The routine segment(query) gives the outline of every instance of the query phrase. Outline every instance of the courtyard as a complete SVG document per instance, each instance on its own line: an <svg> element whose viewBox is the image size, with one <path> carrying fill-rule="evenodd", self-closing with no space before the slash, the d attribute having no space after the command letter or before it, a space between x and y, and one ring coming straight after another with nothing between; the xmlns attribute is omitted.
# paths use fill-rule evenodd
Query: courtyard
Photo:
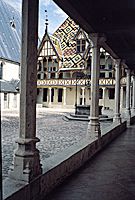
<svg viewBox="0 0 135 200"><path fill-rule="evenodd" d="M37 136L40 140L41 141L37 144L37 148L38 148L40 152L41 162L47 158L55 154L60 151L63 151L63 149L67 148L72 145L74 145L86 136L88 122L82 121L70 121L65 118L65 115L69 113L73 113L74 110L66 110L43 108L38 108L37 111ZM17 148L17 143L16 145L15 141L19 136L19 111L17 110L3 110L2 113L1 131L2 133L2 146L3 168L3 179L4 179L8 176L8 172L9 168L12 164L13 158L13 153L16 148ZM101 125L102 129L110 125L111 122L107 122L105 123L101 123Z"/></svg>

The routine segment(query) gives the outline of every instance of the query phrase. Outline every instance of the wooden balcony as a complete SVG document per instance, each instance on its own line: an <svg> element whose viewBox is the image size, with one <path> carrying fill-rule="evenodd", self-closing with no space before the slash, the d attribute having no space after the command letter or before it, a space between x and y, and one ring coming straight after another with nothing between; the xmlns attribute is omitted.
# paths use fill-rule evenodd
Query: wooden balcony
<svg viewBox="0 0 135 200"><path fill-rule="evenodd" d="M45 86L76 86L76 81L77 83L77 85L80 86L89 86L91 84L91 80L89 79L76 79L78 80L74 79L46 79L44 80L37 80L37 85L38 87L42 86L40 87ZM102 79L99 79L99 85L102 86L111 86L115 85L115 79L111 78L106 78Z"/></svg>

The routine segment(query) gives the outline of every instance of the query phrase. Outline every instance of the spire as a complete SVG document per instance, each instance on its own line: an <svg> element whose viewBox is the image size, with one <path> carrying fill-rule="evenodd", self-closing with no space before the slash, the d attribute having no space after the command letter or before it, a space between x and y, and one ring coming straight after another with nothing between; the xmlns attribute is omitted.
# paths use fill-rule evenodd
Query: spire
<svg viewBox="0 0 135 200"><path fill-rule="evenodd" d="M47 10L45 10L46 16L45 22L46 28L45 29L45 33L47 33L48 29L48 19Z"/></svg>

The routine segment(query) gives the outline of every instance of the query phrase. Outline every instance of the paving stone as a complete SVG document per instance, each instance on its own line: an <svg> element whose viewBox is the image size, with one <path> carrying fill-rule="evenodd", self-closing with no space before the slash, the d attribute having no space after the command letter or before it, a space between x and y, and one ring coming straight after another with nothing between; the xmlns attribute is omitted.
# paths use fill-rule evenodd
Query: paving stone
<svg viewBox="0 0 135 200"><path fill-rule="evenodd" d="M54 110L46 109L42 108L44 109L37 109L37 137L39 137L40 141L37 145L38 150L39 148L41 159L41 163L43 159L47 158L68 147L75 144L85 137L87 129L88 123L89 122L71 121L64 120L64 112ZM19 115L17 110L4 110L6 111L2 111L2 122L1 126L2 136L2 145L3 167L3 179L7 176L9 168L11 165L13 161L13 153L16 148L17 148L17 143L16 145L15 141L19 136ZM110 122L105 124L102 124L102 127L106 126L105 127L110 125Z"/></svg>

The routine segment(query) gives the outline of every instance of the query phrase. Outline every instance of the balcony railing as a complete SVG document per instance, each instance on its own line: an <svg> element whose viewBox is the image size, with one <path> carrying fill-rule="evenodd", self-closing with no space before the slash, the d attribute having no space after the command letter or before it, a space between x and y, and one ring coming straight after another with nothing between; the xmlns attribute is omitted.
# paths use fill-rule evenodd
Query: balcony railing
<svg viewBox="0 0 135 200"><path fill-rule="evenodd" d="M91 80L89 79L78 79L80 80L76 79L78 80L74 79L47 79L43 80L38 80L37 83L38 88L40 86L76 86L76 81L78 86L83 86L87 84L85 83L89 82L89 84L91 84ZM115 79L111 78L105 78L103 79L99 79L99 85L102 86L102 85L107 86L111 86L115 85Z"/></svg>

